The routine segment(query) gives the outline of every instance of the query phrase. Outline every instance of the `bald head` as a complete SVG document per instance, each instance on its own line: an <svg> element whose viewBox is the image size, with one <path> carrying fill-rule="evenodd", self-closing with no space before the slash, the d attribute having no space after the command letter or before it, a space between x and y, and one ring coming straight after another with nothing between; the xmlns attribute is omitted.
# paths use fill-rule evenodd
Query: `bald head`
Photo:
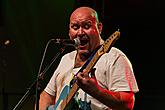
<svg viewBox="0 0 165 110"><path fill-rule="evenodd" d="M74 18L76 15L76 17L78 16L82 17L81 16L87 15L92 18L96 19L97 22L99 22L98 16L97 12L93 9L89 7L80 7L78 8L71 14L70 19Z"/></svg>
<svg viewBox="0 0 165 110"><path fill-rule="evenodd" d="M103 26L101 22L99 22L97 12L93 9L89 7L80 7L78 8L74 11L73 12L70 17L69 31L69 35L71 39L75 39L73 38L78 37L82 38L82 36L86 36L91 39L96 39L93 41L94 40L90 40L91 42L91 46L93 42L95 42L97 46L99 43L99 45L103 43L104 42L101 37L100 35L102 31L102 28Z"/></svg>

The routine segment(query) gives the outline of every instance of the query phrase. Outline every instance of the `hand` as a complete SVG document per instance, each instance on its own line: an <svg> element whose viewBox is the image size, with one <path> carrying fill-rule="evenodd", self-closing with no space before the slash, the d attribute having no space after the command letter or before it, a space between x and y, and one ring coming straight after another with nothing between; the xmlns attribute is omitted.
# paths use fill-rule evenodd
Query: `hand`
<svg viewBox="0 0 165 110"><path fill-rule="evenodd" d="M99 86L96 79L95 75L94 74L95 70L94 68L91 72L91 77L87 76L85 76L83 75L88 73L87 72L84 68L83 72L78 73L77 78L77 83L79 87L87 93L91 95L92 96L98 93L99 87Z"/></svg>

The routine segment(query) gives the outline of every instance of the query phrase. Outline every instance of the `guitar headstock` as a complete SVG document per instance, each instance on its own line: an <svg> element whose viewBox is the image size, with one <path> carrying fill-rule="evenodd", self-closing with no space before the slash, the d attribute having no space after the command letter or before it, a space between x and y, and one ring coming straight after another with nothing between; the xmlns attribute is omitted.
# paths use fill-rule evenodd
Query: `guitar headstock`
<svg viewBox="0 0 165 110"><path fill-rule="evenodd" d="M117 39L119 39L120 36L120 32L119 31L115 31L104 43L98 51L98 54L101 55L107 52L112 45L114 44Z"/></svg>

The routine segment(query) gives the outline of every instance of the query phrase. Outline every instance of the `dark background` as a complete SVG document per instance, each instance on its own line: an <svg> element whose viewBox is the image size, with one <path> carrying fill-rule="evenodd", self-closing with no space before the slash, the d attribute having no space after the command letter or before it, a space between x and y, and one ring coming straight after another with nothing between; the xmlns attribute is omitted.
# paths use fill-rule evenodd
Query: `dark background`
<svg viewBox="0 0 165 110"><path fill-rule="evenodd" d="M163 31L164 27L163 10L163 6L161 0L45 0L13 0L15 1L7 0L1 0L0 3L0 110L9 110L13 109L31 85L35 80L39 71L39 67L46 44L51 38L68 38L68 30L69 16L74 8L84 5L86 6L90 6L97 10L101 21L104 26L102 35L104 39L108 38L112 33L120 28L121 38L113 45L123 51L128 57L132 63L137 81L140 91L136 95L135 107L134 110L165 110L164 103L165 105L164 84L164 44L165 38ZM43 68L50 63L52 58L59 52L59 47L51 43L44 60ZM35 98L34 92L32 92L24 103L21 108L23 110L28 110L33 109ZM44 81L41 82L41 87L44 88L57 65L60 60L60 56L44 77Z"/></svg>

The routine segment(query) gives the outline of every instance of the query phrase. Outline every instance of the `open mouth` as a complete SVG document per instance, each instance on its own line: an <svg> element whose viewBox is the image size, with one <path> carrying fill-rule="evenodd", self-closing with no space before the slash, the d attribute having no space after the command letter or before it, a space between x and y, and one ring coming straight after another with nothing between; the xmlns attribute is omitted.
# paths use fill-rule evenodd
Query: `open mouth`
<svg viewBox="0 0 165 110"><path fill-rule="evenodd" d="M88 37L87 36L83 36L85 37L80 38L80 43L81 41L80 45L82 46L85 46L89 41Z"/></svg>

